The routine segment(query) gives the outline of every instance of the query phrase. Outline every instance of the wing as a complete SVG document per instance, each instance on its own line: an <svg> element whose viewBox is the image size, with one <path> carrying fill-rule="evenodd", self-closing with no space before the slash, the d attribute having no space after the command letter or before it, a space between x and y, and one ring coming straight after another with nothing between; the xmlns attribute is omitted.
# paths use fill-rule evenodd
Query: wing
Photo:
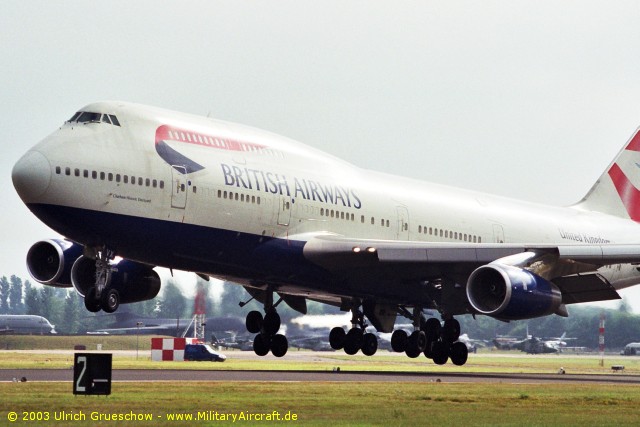
<svg viewBox="0 0 640 427"><path fill-rule="evenodd" d="M579 245L499 244L438 243L353 239L335 235L322 235L310 239L304 246L304 257L336 275L338 279L359 289L367 283L407 284L420 282L451 281L464 289L470 275L479 267L494 263L525 269L555 284L562 294L562 303L567 304L620 298L611 280L598 270L604 266L617 264L640 263L640 245ZM382 292L383 299L390 297Z"/></svg>

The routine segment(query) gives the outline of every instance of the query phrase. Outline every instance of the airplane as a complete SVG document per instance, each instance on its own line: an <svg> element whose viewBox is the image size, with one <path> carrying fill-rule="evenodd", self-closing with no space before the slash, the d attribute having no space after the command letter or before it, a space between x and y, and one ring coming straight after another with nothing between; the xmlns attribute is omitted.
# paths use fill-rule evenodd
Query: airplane
<svg viewBox="0 0 640 427"><path fill-rule="evenodd" d="M437 364L465 365L469 349L457 340L461 331L456 315L484 315L507 321L534 318L554 314L568 317L567 304L620 298L618 290L640 283L640 238L640 174L635 163L640 161L640 134L637 130L584 198L570 207L547 206L365 170L299 142L264 131L232 123L125 102L109 101L86 105L16 162L11 178L18 195L35 216L63 237L36 242L27 253L28 270L35 280L46 285L76 288L89 312L115 312L120 305L155 298L162 282L153 267L183 270L238 283L264 308L250 311L244 320L248 331L254 335L253 349L259 355L285 356L288 348L287 336L280 334L279 304L283 302L304 315L308 300L331 304L352 315L350 330L336 327L328 334L333 348L372 356L377 350L377 336L364 330L370 324L379 332L392 333L392 348L414 358L423 354ZM413 324L413 331L393 330L397 316L404 316ZM441 318L423 316L424 310L437 310Z"/></svg>
<svg viewBox="0 0 640 427"><path fill-rule="evenodd" d="M192 335L193 331L193 325L190 325L191 319L163 318L155 318L140 316L128 311L120 311L113 314L115 318L113 322L106 321L108 326L99 328L86 333L91 334L119 334L123 335L146 334L181 336L184 332L188 336ZM239 330L244 327L243 322L238 317L210 317L205 319L205 324L209 330ZM105 319L100 319L101 323L105 323Z"/></svg>
<svg viewBox="0 0 640 427"><path fill-rule="evenodd" d="M556 338L544 339L528 334L528 328L526 338L521 340L513 339L496 338L493 342L496 347L501 350L512 350L516 349L529 354L554 353L562 352L562 350L566 348L566 340L575 338L566 338L566 332L561 335L563 336Z"/></svg>
<svg viewBox="0 0 640 427"><path fill-rule="evenodd" d="M36 315L0 315L0 334L56 334L55 326L50 323L46 318Z"/></svg>

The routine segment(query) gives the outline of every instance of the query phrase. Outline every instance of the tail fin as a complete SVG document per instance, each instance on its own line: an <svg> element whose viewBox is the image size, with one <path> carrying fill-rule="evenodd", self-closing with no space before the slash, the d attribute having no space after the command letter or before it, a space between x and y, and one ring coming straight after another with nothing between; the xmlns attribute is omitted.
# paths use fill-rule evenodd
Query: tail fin
<svg viewBox="0 0 640 427"><path fill-rule="evenodd" d="M619 153L613 162L593 186L587 194L575 207L581 209L600 212L624 218L628 218L640 223L640 127Z"/></svg>

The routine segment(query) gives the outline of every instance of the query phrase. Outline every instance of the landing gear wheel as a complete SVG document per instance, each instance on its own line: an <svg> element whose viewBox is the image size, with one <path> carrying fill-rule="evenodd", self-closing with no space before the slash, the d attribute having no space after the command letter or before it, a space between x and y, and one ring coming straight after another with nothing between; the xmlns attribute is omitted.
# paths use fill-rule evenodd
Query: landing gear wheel
<svg viewBox="0 0 640 427"><path fill-rule="evenodd" d="M425 333L422 331L415 331L409 336L407 345L416 349L419 353L423 352L426 347L427 341Z"/></svg>
<svg viewBox="0 0 640 427"><path fill-rule="evenodd" d="M344 349L345 353L350 355L354 355L361 349L363 342L363 333L362 329L355 328L350 329L345 338Z"/></svg>
<svg viewBox="0 0 640 427"><path fill-rule="evenodd" d="M84 299L84 303L85 307L88 311L96 313L100 311L101 307L100 302L96 296L96 291L95 287L91 287L86 293Z"/></svg>
<svg viewBox="0 0 640 427"><path fill-rule="evenodd" d="M434 344L438 341L427 339L427 343L423 352L426 358L431 359L433 358L433 348Z"/></svg>
<svg viewBox="0 0 640 427"><path fill-rule="evenodd" d="M377 350L378 346L378 340L376 336L372 333L366 333L363 337L362 350L363 354L367 356L371 356L375 354Z"/></svg>
<svg viewBox="0 0 640 427"><path fill-rule="evenodd" d="M339 350L343 348L345 344L346 333L342 327L335 327L330 331L329 340L330 346L335 350Z"/></svg>
<svg viewBox="0 0 640 427"><path fill-rule="evenodd" d="M276 357L283 357L286 353L288 349L288 343L287 339L284 335L280 334L276 334L271 341L271 350L272 354Z"/></svg>
<svg viewBox="0 0 640 427"><path fill-rule="evenodd" d="M452 344L450 351L450 359L454 365L461 366L465 364L468 358L468 350L467 346L463 343L459 342L456 342Z"/></svg>
<svg viewBox="0 0 640 427"><path fill-rule="evenodd" d="M439 320L435 318L429 318L425 323L423 329L428 340L435 341L440 337L441 333L442 327Z"/></svg>
<svg viewBox="0 0 640 427"><path fill-rule="evenodd" d="M264 332L270 335L275 335L279 331L281 323L281 319L277 312L273 311L269 311L264 318L263 324Z"/></svg>
<svg viewBox="0 0 640 427"><path fill-rule="evenodd" d="M449 344L453 343L459 339L460 333L460 326L459 322L455 319L452 318L445 320L442 332L442 337L445 342Z"/></svg>
<svg viewBox="0 0 640 427"><path fill-rule="evenodd" d="M262 314L258 311L255 310L248 313L246 317L246 323L245 321L246 328L249 333L259 333L262 327L263 322L263 318Z"/></svg>
<svg viewBox="0 0 640 427"><path fill-rule="evenodd" d="M270 341L268 337L263 334L259 334L254 337L253 346L254 352L259 356L264 356L268 354L270 347Z"/></svg>
<svg viewBox="0 0 640 427"><path fill-rule="evenodd" d="M449 356L449 345L441 341L438 341L433 344L433 356L432 358L435 364L442 365L446 364Z"/></svg>
<svg viewBox="0 0 640 427"><path fill-rule="evenodd" d="M408 336L407 332L403 330L399 329L399 330L394 331L391 337L391 346L394 352L403 352L407 349Z"/></svg>
<svg viewBox="0 0 640 427"><path fill-rule="evenodd" d="M100 305L103 310L107 313L112 313L116 311L119 306L120 302L120 297L118 291L114 289L109 289L103 291L100 301Z"/></svg>

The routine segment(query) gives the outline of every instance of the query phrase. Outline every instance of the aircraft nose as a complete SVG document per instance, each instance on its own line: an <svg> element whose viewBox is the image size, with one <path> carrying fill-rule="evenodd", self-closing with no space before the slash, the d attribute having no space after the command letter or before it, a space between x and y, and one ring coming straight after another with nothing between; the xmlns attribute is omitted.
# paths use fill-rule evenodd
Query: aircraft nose
<svg viewBox="0 0 640 427"><path fill-rule="evenodd" d="M15 188L22 200L26 203L36 201L38 197L42 196L50 185L51 177L51 169L48 159L41 153L33 150L26 153L14 166L12 172L12 180Z"/></svg>

